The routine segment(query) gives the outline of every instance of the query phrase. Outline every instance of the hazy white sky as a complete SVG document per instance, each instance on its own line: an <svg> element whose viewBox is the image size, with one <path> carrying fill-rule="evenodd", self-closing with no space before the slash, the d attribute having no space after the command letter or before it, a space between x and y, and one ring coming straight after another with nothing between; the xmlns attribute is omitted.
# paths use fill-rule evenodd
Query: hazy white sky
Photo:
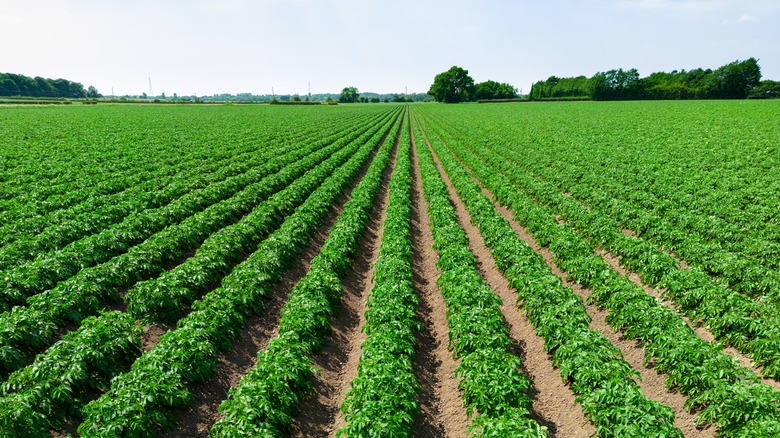
<svg viewBox="0 0 780 438"><path fill-rule="evenodd" d="M268 0L27 0L3 3L0 7L0 72L67 79L96 86L101 93L122 95L148 92L150 76L155 94L180 95L250 92L256 94L306 93L309 80L312 93L338 92L345 86L382 93L427 91L435 75L456 64L468 70L477 82L489 79L510 83L527 93L532 82L554 76L588 75L615 68L637 68L643 77L655 71L717 67L737 59L758 58L765 79L780 80L780 0Z"/></svg>

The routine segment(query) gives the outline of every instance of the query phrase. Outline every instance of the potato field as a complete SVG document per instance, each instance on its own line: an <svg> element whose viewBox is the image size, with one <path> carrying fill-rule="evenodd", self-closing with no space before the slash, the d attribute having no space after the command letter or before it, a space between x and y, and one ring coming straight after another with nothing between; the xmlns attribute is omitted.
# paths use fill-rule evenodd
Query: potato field
<svg viewBox="0 0 780 438"><path fill-rule="evenodd" d="M478 104L351 104L331 106L213 105L0 106L0 437L572 437L780 437L780 101L738 101L573 102Z"/></svg>

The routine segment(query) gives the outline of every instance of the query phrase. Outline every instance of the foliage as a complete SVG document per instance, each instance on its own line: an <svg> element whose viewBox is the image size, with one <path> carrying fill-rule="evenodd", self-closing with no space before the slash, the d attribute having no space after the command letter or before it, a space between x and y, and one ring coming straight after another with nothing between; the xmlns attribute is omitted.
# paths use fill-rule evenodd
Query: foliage
<svg viewBox="0 0 780 438"><path fill-rule="evenodd" d="M8 73L0 73L0 96L25 96L59 98L84 98L88 97L92 98L100 96L96 89L91 85L86 91L82 84L62 79L47 79L40 77L31 78L23 75Z"/></svg>
<svg viewBox="0 0 780 438"><path fill-rule="evenodd" d="M743 99L749 96L771 96L773 92L755 91L760 85L761 72L757 61L754 57L743 61L734 61L715 70L694 69L689 71L657 72L641 79L636 69L620 69L597 73L591 78L581 76L570 78L560 78L553 75L546 80L534 83L529 96L533 100L542 100L554 98L590 97L595 100L638 100L643 99L658 100L681 99Z"/></svg>
<svg viewBox="0 0 780 438"><path fill-rule="evenodd" d="M413 130L421 174L424 195L427 202L435 249L440 256L436 266L442 271L437 283L441 288L446 303L450 345L454 357L461 359L455 374L460 377L460 387L463 391L463 401L470 417L477 413L469 428L477 436L495 436L508 427L520 426L525 429L514 432L523 436L546 437L546 428L529 418L530 400L530 381L520 370L521 360L510 352L511 341L500 308L501 300L484 281L476 267L476 259L469 249L466 233L458 223L456 213L450 202L447 188L440 175L420 128L415 124Z"/></svg>
<svg viewBox="0 0 780 438"><path fill-rule="evenodd" d="M386 167L389 161L393 143L388 136L362 180L356 186L324 243L321 251L311 262L310 270L302 280L295 285L282 311L278 335L270 341L269 346L258 354L258 365L247 373L220 406L223 418L214 424L210 432L213 437L232 436L261 435L267 431L274 431L278 434L288 428L291 416L296 412L299 399L311 390L308 379L313 371L308 356L321 347L330 326L327 317L335 312L341 296L341 277L346 273L360 237L364 231ZM389 131L395 132L398 120Z"/></svg>
<svg viewBox="0 0 780 438"><path fill-rule="evenodd" d="M446 131L440 128L427 132L435 132L431 143L445 170L449 174L458 195L462 200L501 270L516 290L532 325L545 342L545 347L550 353L564 380L569 382L585 412L601 436L621 436L621 425L627 424L634 425L634 429L625 429L625 433L635 433L640 430L653 430L662 436L683 436L673 425L674 416L671 409L647 398L633 380L639 375L622 357L620 351L600 333L589 328L590 319L581 300L552 273L541 257L519 238L511 226L496 210L495 206L482 192L477 184L447 148L460 144L447 134L447 145L438 137ZM489 190L507 186L497 182L497 174L483 167L475 176L480 179L490 178ZM466 154L459 154L459 159L467 159ZM572 249L583 248L575 245Z"/></svg>
<svg viewBox="0 0 780 438"><path fill-rule="evenodd" d="M766 98L780 98L780 81L766 80L762 80L750 93L749 98L765 99Z"/></svg>
<svg viewBox="0 0 780 438"><path fill-rule="evenodd" d="M667 295L696 318L703 317L715 335L739 348L750 348L755 358L765 363L764 374L776 376L780 332L775 311L747 299L716 283L697 269L681 269L674 259L636 237L626 235L621 227L602 215L600 207L613 201L595 188L577 185L589 180L579 173L570 181L571 174L558 165L551 169L544 159L528 159L527 150L521 152L489 134L491 141L479 140L485 135L461 113L455 123L450 117L448 126L457 131L457 139L443 129L438 131L457 155L495 195L497 200L511 209L516 219L554 253L556 263L575 281L594 290L590 299L609 310L607 321L626 336L637 339L646 349L646 362L654 362L658 372L667 374L667 386L675 388L689 397L687 407L700 410L699 421L717 424L722 436L763 436L761 430L772 430L778 423L777 401L780 393L764 384L750 371L740 366L735 359L722 353L721 347L702 341L675 312L647 294L638 286L612 269L603 259L594 254L599 247L618 253L627 267L638 272L646 281L659 287L668 287ZM640 210L622 202L619 214L643 220L635 222L642 234L652 227ZM584 207L576 200L581 197L599 201ZM519 271L509 263L504 270L511 278ZM660 200L667 214L674 213L668 200ZM523 257L506 255L497 259L503 261L517 261ZM520 293L528 279L518 278L523 283L514 283ZM526 309L531 312L529 296L524 296ZM562 189L544 180L561 181ZM637 193L636 189L621 188L622 192ZM566 129L566 136L574 135L574 130ZM597 154L591 156L603 161L604 156ZM561 158L559 152L553 152L559 163ZM582 399L584 409L589 402ZM504 138L514 138L504 132Z"/></svg>
<svg viewBox="0 0 780 438"><path fill-rule="evenodd" d="M420 388L412 366L416 346L415 331L419 329L416 314L418 301L413 285L411 234L411 196L412 178L411 173L410 138L408 125L401 126L401 133L394 171L388 187L389 195L378 258L374 270L374 285L366 303L364 332L367 337L362 344L357 376L350 381L350 388L341 407L348 426L338 431L336 435L357 436L412 436L414 419L420 410L416 398Z"/></svg>
<svg viewBox="0 0 780 438"><path fill-rule="evenodd" d="M509 84L507 83L499 83L495 81L490 80L483 82L475 84L475 91L474 98L480 100L503 99L511 99L517 97L517 89Z"/></svg>
<svg viewBox="0 0 780 438"><path fill-rule="evenodd" d="M352 181L368 160L392 122L392 115L385 113L380 122L304 176L298 180L307 180L317 188L310 194L299 194L290 200L294 203L301 203L283 222L279 229L261 243L255 252L223 279L220 286L192 305L193 311L179 322L176 329L165 334L157 345L134 362L130 371L114 379L108 392L84 407L84 420L78 429L81 436L99 436L107 429L118 435L149 435L155 432L157 422L165 430L173 430L175 426L170 409L192 403L191 384L208 379L218 364L217 351L230 349L230 342L238 337L250 311L258 313L264 308L264 302L261 298L269 295L272 286L295 259L324 220L332 205ZM298 366L307 365L305 358Z"/></svg>
<svg viewBox="0 0 780 438"><path fill-rule="evenodd" d="M574 97L591 97L593 94L593 80L584 76L580 76L572 78L561 78L554 76L550 76L547 80L534 83L529 94L529 99L534 100L541 100L553 98Z"/></svg>
<svg viewBox="0 0 780 438"><path fill-rule="evenodd" d="M339 103L353 103L358 102L359 94L357 87L345 87L342 91L339 97Z"/></svg>
<svg viewBox="0 0 780 438"><path fill-rule="evenodd" d="M455 103L473 100L475 90L474 80L468 74L469 71L453 65L448 71L436 75L428 93L440 102Z"/></svg>
<svg viewBox="0 0 780 438"><path fill-rule="evenodd" d="M0 315L0 367L5 373L18 369L32 352L51 343L58 328L70 322L77 323L88 316L96 314L104 304L119 301L118 288L128 289L137 282L157 276L168 265L182 258L214 232L248 213L253 206L280 190L326 157L360 136L376 118L372 117L364 120L368 125L356 130L349 122L347 132L340 129L302 148L292 147L290 152L271 157L262 153L259 158L262 165L220 183L211 185L205 190L195 190L178 200L158 209L150 209L114 228L87 238L94 246L77 246L85 252L66 252L58 269L20 271L21 275L13 278L5 292L11 298L24 304ZM25 295L17 296L19 285L26 285L25 289L53 284L58 280L62 280L53 288L31 296L24 302ZM88 267L93 261L98 261L110 247L115 252L107 262ZM47 257L44 267L51 261L59 265L59 252ZM72 269L77 274L64 275ZM46 185L45 194L52 185ZM127 246L134 241L136 246ZM23 203L22 212L27 210Z"/></svg>

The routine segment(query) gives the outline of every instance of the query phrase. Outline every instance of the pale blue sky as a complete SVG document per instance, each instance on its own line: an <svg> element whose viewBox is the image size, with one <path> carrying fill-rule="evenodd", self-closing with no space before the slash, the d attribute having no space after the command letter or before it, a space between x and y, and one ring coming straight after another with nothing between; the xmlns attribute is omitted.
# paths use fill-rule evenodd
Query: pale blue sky
<svg viewBox="0 0 780 438"><path fill-rule="evenodd" d="M477 82L489 79L510 83L527 93L532 82L551 76L587 75L615 68L637 68L643 77L655 71L717 67L737 59L758 58L765 79L780 80L780 0L480 0L189 0L27 0L5 3L0 9L0 71L72 80L97 87L103 94L139 94L147 91L150 76L155 94L270 93L272 86L277 94L306 93L309 80L312 93L339 92L345 85L379 93L427 91L435 75L454 65L466 68Z"/></svg>

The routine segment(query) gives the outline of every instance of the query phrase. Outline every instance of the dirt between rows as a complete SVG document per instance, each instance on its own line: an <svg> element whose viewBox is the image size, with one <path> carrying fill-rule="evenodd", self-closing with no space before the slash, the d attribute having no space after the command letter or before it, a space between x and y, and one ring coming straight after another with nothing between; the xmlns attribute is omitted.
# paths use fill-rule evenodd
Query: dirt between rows
<svg viewBox="0 0 780 438"><path fill-rule="evenodd" d="M428 206L423 195L417 148L431 148L423 132L423 138L413 138L412 236L414 285L419 301L417 314L423 329L416 334L418 345L413 364L421 389L417 399L421 409L413 427L414 437L465 437L471 420L466 414L455 372L459 362L448 348L449 339L445 301L436 282L440 274L427 210ZM350 269L343 281L343 294L337 314L330 317L332 332L328 334L322 351L313 356L316 373L311 380L313 391L300 402L298 415L293 417L289 435L293 437L333 437L346 423L340 407L357 372L362 342L366 339L363 333L365 302L373 286L373 268L378 256L386 213L389 180L395 164L398 146L397 141L369 219ZM549 429L548 437L575 438L595 435L595 428L588 420L544 348L544 343L517 304L517 295L500 271L438 159L434 154L435 163L447 187L461 227L465 230L481 276L503 302L501 309L513 344L511 351L522 359L522 371L531 381L532 417ZM263 315L251 317L230 351L220 353L218 367L212 378L191 388L196 401L193 406L173 411L180 428L164 437L206 437L212 424L219 419L218 406L227 396L227 392L256 364L256 356L277 333L281 310L291 289L307 272L311 261L319 252L331 228L348 197L345 193L332 209L325 223L310 240L299 259L274 288ZM673 408L677 425L687 438L715 437L715 427L698 428L694 416L683 409L685 397L664 387L664 377L657 375L651 366L644 366L644 351L637 342L625 338L620 332L614 333L605 320L606 312L593 305L585 305L593 320L590 327L601 332L620 349L626 359L641 375L640 386L647 396ZM566 276L555 264L549 249L539 246L534 238L512 216L509 210L495 203L499 212L511 225L521 239L543 257L554 273L585 301L592 291L566 280ZM144 328L144 350L149 350L170 327L156 324ZM625 274L617 260L606 253L599 253L618 271ZM654 296L661 293L641 284L635 274L629 277ZM698 326L697 333L706 339L707 331ZM75 431L76 424L71 424L66 431ZM483 193L492 198L490 193L482 186Z"/></svg>
<svg viewBox="0 0 780 438"><path fill-rule="evenodd" d="M674 390L668 390L664 385L665 378L654 371L651 364L644 366L644 351L640 344L636 341L628 339L620 332L614 332L605 319L608 312L592 304L585 304L592 291L576 283L567 280L566 274L554 263L552 254L548 248L540 246L526 228L520 225L514 218L510 210L494 201L495 206L499 212L510 224L522 240L543 257L546 263L556 275L582 299L588 313L592 318L590 328L600 332L619 348L627 362L640 373L641 379L637 382L646 396L672 408L675 415L675 425L683 432L684 436L694 438L716 436L716 428L712 426L699 427L696 423L696 415L689 412L683 407L687 398ZM492 199L492 194L480 184L483 194ZM580 436L567 434L559 434L559 436ZM526 354L525 360L532 358ZM479 184L477 180L472 176L473 180ZM535 384L535 379L529 375Z"/></svg>
<svg viewBox="0 0 780 438"><path fill-rule="evenodd" d="M301 401L299 415L293 418L291 429L291 437L335 436L337 430L346 424L339 409L349 388L349 383L357 374L357 365L359 361L360 347L365 337L361 329L365 323L364 313L366 300L373 284L373 266L378 255L388 198L388 187L391 173L395 164L397 149L397 142L384 173L377 200L372 208L369 221L357 248L351 268L342 281L343 291L337 313L329 318L332 331L326 338L322 352L314 357L314 366L317 371L312 380L313 393Z"/></svg>
<svg viewBox="0 0 780 438"><path fill-rule="evenodd" d="M206 382L196 384L191 388L195 401L193 406L180 408L173 411L178 427L177 431L162 435L170 437L207 437L211 426L222 417L217 410L221 402L226 399L230 388L238 385L240 381L257 363L257 353L267 347L269 343L278 333L281 311L291 290L307 274L312 260L321 250L330 230L337 220L350 196L351 192L365 175L376 153L377 148L348 188L331 208L326 218L301 252L297 261L287 269L280 280L271 289L262 316L252 315L247 319L247 325L241 332L240 338L232 343L232 350L218 354L219 363L213 376Z"/></svg>
<svg viewBox="0 0 780 438"><path fill-rule="evenodd" d="M466 232L471 250L477 260L479 271L485 281L499 296L503 302L502 309L512 339L515 345L514 352L521 358L523 365L522 372L531 379L533 392L531 395L533 406L531 414L539 423L547 426L549 437L590 437L595 433L595 429L590 423L575 400L575 395L568 386L564 384L558 371L553 365L551 356L544 350L544 340L535 334L535 330L526 317L517 306L517 292L513 290L496 265L488 247L484 243L478 229L471 222L471 217L455 191L451 181L444 171L438 159L434 153L434 161L448 189L450 200L456 210L459 224ZM430 145L421 143L421 147L426 147L430 149Z"/></svg>

